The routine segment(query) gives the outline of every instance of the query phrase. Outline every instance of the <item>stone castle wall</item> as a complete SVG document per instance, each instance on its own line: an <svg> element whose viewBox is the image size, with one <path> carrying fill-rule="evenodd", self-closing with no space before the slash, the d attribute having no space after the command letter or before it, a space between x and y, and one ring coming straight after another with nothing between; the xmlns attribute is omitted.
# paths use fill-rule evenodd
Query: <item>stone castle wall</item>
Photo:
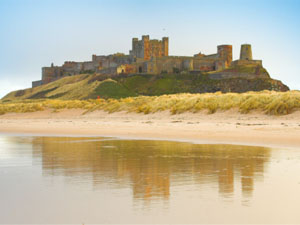
<svg viewBox="0 0 300 225"><path fill-rule="evenodd" d="M209 78L214 79L224 79L237 78L241 78L254 79L259 77L260 78L269 78L269 75L265 73L260 74L244 73L225 72L224 72L221 72L217 73L209 74Z"/></svg>
<svg viewBox="0 0 300 225"><path fill-rule="evenodd" d="M193 56L169 56L169 37L163 37L162 40L150 40L149 35L144 35L140 41L137 37L132 39L132 48L127 56L122 53L118 53L110 55L92 55L92 61L79 62L67 61L61 66L54 66L52 63L50 67L42 67L42 81L33 81L32 85L35 86L48 83L66 76L84 73L120 74L141 73L157 74L166 73L175 73L187 71L204 72L221 71L231 66L255 65L262 66L262 60L252 60L252 52L251 45L241 45L241 51L240 60L232 61L232 45L221 45L217 46L217 53L208 55L200 53L196 54Z"/></svg>
<svg viewBox="0 0 300 225"><path fill-rule="evenodd" d="M152 56L153 57L159 57L168 56L168 45L169 41L168 37L163 37L163 39L161 40L150 40L150 39L149 35L144 35L143 37L142 35L142 40L138 40L138 38L133 38L132 41L132 49L129 54L134 57L138 58L142 58L145 60L150 60Z"/></svg>
<svg viewBox="0 0 300 225"><path fill-rule="evenodd" d="M262 66L262 60L236 60L232 62L231 65L232 66L242 66L251 65L255 65Z"/></svg>

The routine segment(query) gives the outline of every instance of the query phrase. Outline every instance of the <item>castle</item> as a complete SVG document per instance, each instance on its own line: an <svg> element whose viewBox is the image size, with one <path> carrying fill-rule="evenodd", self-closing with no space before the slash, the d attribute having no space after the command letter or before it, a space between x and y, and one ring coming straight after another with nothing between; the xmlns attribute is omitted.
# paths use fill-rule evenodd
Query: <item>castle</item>
<svg viewBox="0 0 300 225"><path fill-rule="evenodd" d="M221 71L232 66L247 65L262 66L262 60L252 60L252 52L251 45L246 44L241 46L240 59L232 62L232 45L221 45L217 46L217 54L206 55L201 53L196 54L193 56L169 56L169 37L163 37L162 40L151 40L149 35L144 35L140 41L137 37L132 39L132 48L127 55L120 53L104 56L106 55L92 55L92 61L79 62L67 61L61 66L54 66L52 62L51 67L42 67L42 79L37 81L32 81L32 87L34 87L54 81L63 77L78 74L88 73L109 74L135 74L133 73L148 74L174 73L187 72L206 72Z"/></svg>

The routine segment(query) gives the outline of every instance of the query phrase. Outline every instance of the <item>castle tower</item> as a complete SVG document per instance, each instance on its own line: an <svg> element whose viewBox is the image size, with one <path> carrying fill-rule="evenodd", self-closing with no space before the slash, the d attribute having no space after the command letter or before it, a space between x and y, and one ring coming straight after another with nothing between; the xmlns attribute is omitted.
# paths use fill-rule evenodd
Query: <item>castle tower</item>
<svg viewBox="0 0 300 225"><path fill-rule="evenodd" d="M132 56L137 56L138 52L137 54L138 48L138 38L132 38L132 50L129 51L129 54Z"/></svg>
<svg viewBox="0 0 300 225"><path fill-rule="evenodd" d="M143 35L142 37L143 49L144 53L144 57L142 57L146 60L149 60L150 58L149 42L150 38L149 35Z"/></svg>
<svg viewBox="0 0 300 225"><path fill-rule="evenodd" d="M241 44L240 59L241 60L252 60L252 52L251 45L249 44L243 44L242 46Z"/></svg>
<svg viewBox="0 0 300 225"><path fill-rule="evenodd" d="M164 56L168 56L169 55L168 50L169 42L169 38L167 37L163 37L162 40L162 47L163 51L162 55Z"/></svg>
<svg viewBox="0 0 300 225"><path fill-rule="evenodd" d="M220 45L218 46L217 47L217 54L219 59L223 59L225 62L225 67L231 66L230 65L232 61L232 45Z"/></svg>
<svg viewBox="0 0 300 225"><path fill-rule="evenodd" d="M135 52L137 48L138 42L138 38L132 38L132 51L134 51Z"/></svg>
<svg viewBox="0 0 300 225"><path fill-rule="evenodd" d="M150 40L150 39L149 35L142 35L142 40L138 40L138 38L133 38L132 41L132 48L129 52L130 55L137 58L141 59L146 60L146 61L151 59L151 57L159 57L168 56L169 54L168 49L169 51L169 38L164 36L162 40L155 40L157 39Z"/></svg>

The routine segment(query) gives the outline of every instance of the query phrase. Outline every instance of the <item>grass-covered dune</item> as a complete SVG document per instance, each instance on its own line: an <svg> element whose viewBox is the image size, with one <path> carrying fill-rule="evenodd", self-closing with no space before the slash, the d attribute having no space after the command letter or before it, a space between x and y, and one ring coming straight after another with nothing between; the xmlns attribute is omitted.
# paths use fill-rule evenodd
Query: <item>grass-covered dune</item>
<svg viewBox="0 0 300 225"><path fill-rule="evenodd" d="M260 91L265 90L286 91L290 89L280 82L282 81L274 80L268 77L258 77L254 79L239 78L223 79L210 79L209 74L172 74L150 75L145 74L123 75L115 76L91 74L82 74L80 75L65 77L56 81L37 87L12 92L5 96L2 100L4 102L29 99L59 99L63 100L88 99L95 99L98 97L106 99L111 98L120 99L118 98L134 97L142 95L149 96L155 96L167 94L188 93L212 93L216 92L229 93L227 92L241 93L249 91Z"/></svg>
<svg viewBox="0 0 300 225"><path fill-rule="evenodd" d="M217 111L223 111L231 109L237 109L242 113L247 113L254 110L258 110L270 115L283 115L291 113L300 109L300 91L277 92L273 91L262 91L260 92L234 93L227 93L223 94L219 92L215 93L195 94L178 94L155 96L146 96L130 97L118 99L93 99L85 100L35 99L14 101L14 103L2 101L0 104L0 114L12 112L18 113L39 111L47 109L51 109L55 112L64 109L71 109L75 108L84 109L85 112L89 112L97 110L103 110L111 113L114 112L121 111L143 113L147 114L162 111L169 111L174 114L177 114L185 112L198 112L205 109L208 113L214 113Z"/></svg>

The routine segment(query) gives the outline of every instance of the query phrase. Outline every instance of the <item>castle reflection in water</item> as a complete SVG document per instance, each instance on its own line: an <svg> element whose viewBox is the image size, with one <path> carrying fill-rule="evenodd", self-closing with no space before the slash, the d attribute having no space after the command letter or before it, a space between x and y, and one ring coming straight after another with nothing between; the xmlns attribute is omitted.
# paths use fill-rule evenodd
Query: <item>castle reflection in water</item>
<svg viewBox="0 0 300 225"><path fill-rule="evenodd" d="M77 181L84 182L89 179L92 180L94 190L102 184L109 184L116 188L132 188L133 195L134 199L140 199L149 201L153 198L169 199L171 186L192 184L199 185L199 189L203 185L215 186L223 197L234 195L235 188L241 190L243 195L250 196L254 189L254 182L263 178L265 168L270 156L270 149L261 147L251 147L228 145L199 145L195 144L163 141L141 141L92 138L38 137L31 139L33 148L33 157L41 159L44 176L53 176L78 177Z"/></svg>

